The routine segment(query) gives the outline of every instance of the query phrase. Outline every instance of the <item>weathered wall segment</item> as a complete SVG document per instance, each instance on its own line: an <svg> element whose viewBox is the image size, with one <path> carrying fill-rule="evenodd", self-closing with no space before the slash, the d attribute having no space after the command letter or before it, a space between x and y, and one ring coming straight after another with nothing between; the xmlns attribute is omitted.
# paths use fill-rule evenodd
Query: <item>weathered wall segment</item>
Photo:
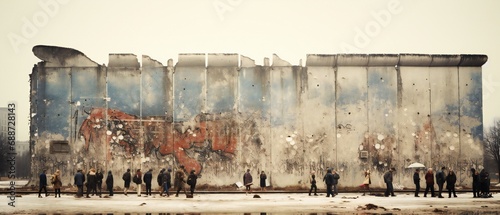
<svg viewBox="0 0 500 215"><path fill-rule="evenodd" d="M142 67L134 54L110 54L108 66L97 64L77 50L50 46L34 46L33 53L43 61L35 66L31 75L32 146L34 182L41 169L48 168L50 172L61 169L65 184L72 183L72 176L78 168L98 167L120 175L128 168L155 169L156 174L161 168L182 165L203 174L200 183L215 186L230 185L240 180L244 171L250 168L256 179L261 170L267 173L270 184L276 187L308 186L309 172L314 171L321 177L328 167L336 169L341 175L341 186L354 187L362 183L363 169L371 169L373 186L383 186L382 174L391 167L397 168L395 183L412 187L412 170L404 168L414 161L435 168L446 166L457 170L460 185L470 186L469 168L482 166L482 106L481 67L488 58L483 55L356 54L322 55L308 55L306 66L294 66L274 54L272 64L256 65L252 59L236 54L180 54L176 65L171 59L166 66L147 56L142 56Z"/></svg>

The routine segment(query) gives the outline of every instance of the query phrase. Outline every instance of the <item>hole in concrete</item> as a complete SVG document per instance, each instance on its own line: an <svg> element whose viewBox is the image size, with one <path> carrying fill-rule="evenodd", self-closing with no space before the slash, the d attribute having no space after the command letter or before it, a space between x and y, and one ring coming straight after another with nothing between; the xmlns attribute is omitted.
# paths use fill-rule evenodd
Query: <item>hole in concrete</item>
<svg viewBox="0 0 500 215"><path fill-rule="evenodd" d="M421 113L417 112L418 115Z"/></svg>
<svg viewBox="0 0 500 215"><path fill-rule="evenodd" d="M252 86L253 87L254 87L253 83Z"/></svg>
<svg viewBox="0 0 500 215"><path fill-rule="evenodd" d="M413 86L415 86L415 83L413 83Z"/></svg>
<svg viewBox="0 0 500 215"><path fill-rule="evenodd" d="M349 116L351 113L352 112L348 112Z"/></svg>
<svg viewBox="0 0 500 215"><path fill-rule="evenodd" d="M185 90L185 88L182 89Z"/></svg>
<svg viewBox="0 0 500 215"><path fill-rule="evenodd" d="M468 84L465 85L468 86Z"/></svg>

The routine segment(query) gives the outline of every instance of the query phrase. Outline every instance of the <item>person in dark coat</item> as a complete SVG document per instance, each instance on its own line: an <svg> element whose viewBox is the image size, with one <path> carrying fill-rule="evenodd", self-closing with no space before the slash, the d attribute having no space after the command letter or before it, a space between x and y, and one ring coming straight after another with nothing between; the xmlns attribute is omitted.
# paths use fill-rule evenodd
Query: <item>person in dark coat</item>
<svg viewBox="0 0 500 215"><path fill-rule="evenodd" d="M445 180L445 175L444 171L446 168L447 167L442 167L441 170L436 173L436 182L438 185L438 198L445 198L442 195L442 191L444 186Z"/></svg>
<svg viewBox="0 0 500 215"><path fill-rule="evenodd" d="M479 171L477 171L473 168L471 168L472 183L473 197L474 198L476 198L480 196L480 191L479 186L480 188L479 177Z"/></svg>
<svg viewBox="0 0 500 215"><path fill-rule="evenodd" d="M430 167L425 175L426 187L424 194L424 197L426 197L429 190L431 191L431 197L435 197L434 186L434 180L433 169L431 168Z"/></svg>
<svg viewBox="0 0 500 215"><path fill-rule="evenodd" d="M326 197L330 197L330 194L333 198L334 196L334 192L333 194L332 188L334 180L334 175L333 177L332 170L328 168L327 173L324 177L324 181L326 185L326 195L327 193Z"/></svg>
<svg viewBox="0 0 500 215"><path fill-rule="evenodd" d="M140 169L138 169L137 168L136 173L134 176L133 182L136 184L137 188L137 194L140 198L141 194L141 190L143 181L142 179L144 179L142 177L142 173Z"/></svg>
<svg viewBox="0 0 500 215"><path fill-rule="evenodd" d="M260 178L260 183L261 191L265 191L266 183L267 176L264 171L261 171Z"/></svg>
<svg viewBox="0 0 500 215"><path fill-rule="evenodd" d="M246 190L246 192L249 192L250 190L251 185L253 184L253 180L252 176L250 172L250 169L247 169L247 170L243 177L243 182L245 186Z"/></svg>
<svg viewBox="0 0 500 215"><path fill-rule="evenodd" d="M154 170L150 169L148 169L150 170L144 174L143 179L143 180L146 185L146 196L151 196L152 190L152 179L153 177L152 172Z"/></svg>
<svg viewBox="0 0 500 215"><path fill-rule="evenodd" d="M162 195L164 188L163 183L162 179L163 181L163 177L165 170L165 168L163 168L157 176L157 184L158 182L160 196L162 196Z"/></svg>
<svg viewBox="0 0 500 215"><path fill-rule="evenodd" d="M419 175L420 169L417 168L414 173L413 177L413 181L415 185L415 195L413 196L417 197L421 197L419 196L420 184L420 177Z"/></svg>
<svg viewBox="0 0 500 215"><path fill-rule="evenodd" d="M49 196L48 195L47 188L47 181L46 170L43 170L41 174L39 176L39 188L38 197L41 198L42 198L41 194L42 188L45 192L45 197Z"/></svg>
<svg viewBox="0 0 500 215"><path fill-rule="evenodd" d="M127 172L123 174L122 179L124 182L124 195L128 197L127 192L129 190L132 177L131 176L130 169L127 169Z"/></svg>
<svg viewBox="0 0 500 215"><path fill-rule="evenodd" d="M334 195L338 195L337 184L338 186L338 181L340 178L339 174L334 170L332 170L333 179L332 190L332 191Z"/></svg>
<svg viewBox="0 0 500 215"><path fill-rule="evenodd" d="M395 168L391 168L388 172L385 173L383 177L386 184L386 188L385 195L387 198L389 195L393 196L397 196L394 194L394 190L392 182L393 182L393 173L395 170Z"/></svg>
<svg viewBox="0 0 500 215"><path fill-rule="evenodd" d="M177 189L175 197L178 197L178 195L181 189L185 191L184 192L186 195L187 197L187 193L185 187L185 172L184 167L182 164L179 169L175 172L174 185Z"/></svg>
<svg viewBox="0 0 500 215"><path fill-rule="evenodd" d="M310 196L314 188L314 195L317 196L317 187L316 182L317 184L316 180L315 173L314 170L311 174L311 180L310 178L311 188L310 186L309 196Z"/></svg>
<svg viewBox="0 0 500 215"><path fill-rule="evenodd" d="M169 197L169 190L172 186L171 185L171 172L172 172L171 168L168 168L168 170L164 172L162 181L163 183L163 192L165 192L167 197Z"/></svg>
<svg viewBox="0 0 500 215"><path fill-rule="evenodd" d="M113 196L115 194L113 193L114 179L112 173L111 169L110 171L109 169L108 173L105 183L106 183L106 187L109 192L109 196Z"/></svg>
<svg viewBox="0 0 500 215"><path fill-rule="evenodd" d="M453 196L456 197L457 197L455 190L455 184L457 179L455 174L453 170L450 169L448 175L447 174L445 181L446 179L446 187L448 191L449 197L450 199L453 192Z"/></svg>
<svg viewBox="0 0 500 215"><path fill-rule="evenodd" d="M89 194L92 193L92 197L95 194L97 194L96 188L97 184L97 180L96 173L94 168L91 168L87 175L87 187L86 198L90 198Z"/></svg>
<svg viewBox="0 0 500 215"><path fill-rule="evenodd" d="M76 197L79 198L81 198L83 195L83 188L85 181L85 175L83 174L81 169L78 169L77 172L74 177L74 183L77 187L77 193Z"/></svg>
<svg viewBox="0 0 500 215"><path fill-rule="evenodd" d="M96 176L96 187L98 192L98 196L101 197L102 193L102 189L103 175L100 169L97 169Z"/></svg>
<svg viewBox="0 0 500 215"><path fill-rule="evenodd" d="M197 179L199 177L195 174L195 170L193 170L195 169L191 170L189 177L188 175L187 183L190 187L190 191L192 197L194 193L194 191L197 183Z"/></svg>
<svg viewBox="0 0 500 215"><path fill-rule="evenodd" d="M479 196L485 198L489 197L490 194L489 193L490 182L489 173L484 169L482 169L479 175L480 187L481 195Z"/></svg>

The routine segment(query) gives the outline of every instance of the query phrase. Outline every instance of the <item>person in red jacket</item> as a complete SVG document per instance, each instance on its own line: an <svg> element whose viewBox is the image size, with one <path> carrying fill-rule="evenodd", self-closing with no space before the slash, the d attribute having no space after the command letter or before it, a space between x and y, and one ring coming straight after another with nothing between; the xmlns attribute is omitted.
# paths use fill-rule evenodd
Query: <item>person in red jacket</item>
<svg viewBox="0 0 500 215"><path fill-rule="evenodd" d="M435 197L434 188L434 179L432 167L431 169L430 167L425 175L426 187L424 194L424 197L426 197L429 190L431 191L431 197Z"/></svg>

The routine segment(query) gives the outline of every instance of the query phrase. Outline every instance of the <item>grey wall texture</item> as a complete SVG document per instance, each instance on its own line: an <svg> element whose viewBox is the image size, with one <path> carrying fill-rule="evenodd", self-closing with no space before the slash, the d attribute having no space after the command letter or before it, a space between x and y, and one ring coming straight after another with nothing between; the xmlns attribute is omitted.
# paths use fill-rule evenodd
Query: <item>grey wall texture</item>
<svg viewBox="0 0 500 215"><path fill-rule="evenodd" d="M161 168L176 168L181 165L202 175L198 183L216 187L230 185L241 180L246 169L250 169L256 185L260 171L266 171L270 185L276 188L309 186L310 173L314 171L321 179L327 168L332 168L340 174L340 187L356 187L362 183L365 169L371 170L372 187L384 187L382 176L391 167L396 168L395 187L413 187L413 170L405 167L416 161L436 169L445 166L456 170L459 185L471 186L470 167L481 168L483 161L482 85L481 66L488 60L486 55L369 54L307 55L306 65L292 65L274 54L271 66L266 58L264 65L256 65L253 59L237 54L180 54L175 65L171 59L166 66L143 54L141 66L134 54L110 54L108 66L100 65L74 49L51 46L34 46L33 53L42 60L34 66L31 76L31 117L32 181L36 183L38 174L43 168L52 172L61 169L64 184L72 184L74 173L79 169L87 170L94 167L113 172L118 179L115 184L122 187L121 176L127 168L147 170L152 167L157 174Z"/></svg>

